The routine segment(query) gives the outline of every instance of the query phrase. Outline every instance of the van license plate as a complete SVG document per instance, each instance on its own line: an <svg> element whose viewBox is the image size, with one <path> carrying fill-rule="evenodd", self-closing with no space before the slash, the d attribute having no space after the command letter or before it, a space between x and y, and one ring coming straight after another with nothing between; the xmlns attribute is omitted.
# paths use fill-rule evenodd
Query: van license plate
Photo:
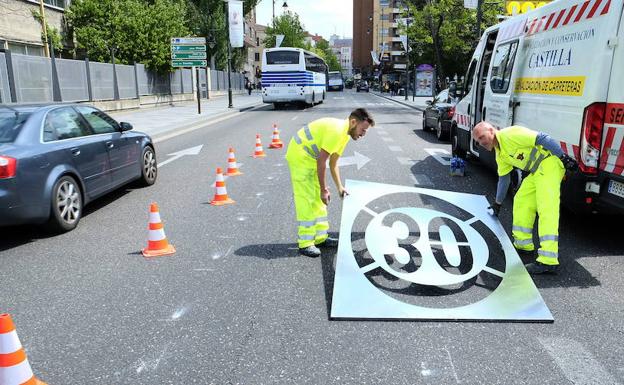
<svg viewBox="0 0 624 385"><path fill-rule="evenodd" d="M614 195L624 198L624 183L621 183L610 179L609 183L608 192Z"/></svg>

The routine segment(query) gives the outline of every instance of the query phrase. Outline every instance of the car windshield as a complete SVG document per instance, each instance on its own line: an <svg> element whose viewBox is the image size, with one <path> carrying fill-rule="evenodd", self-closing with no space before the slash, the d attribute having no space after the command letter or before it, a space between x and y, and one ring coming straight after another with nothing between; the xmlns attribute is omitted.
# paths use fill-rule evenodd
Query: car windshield
<svg viewBox="0 0 624 385"><path fill-rule="evenodd" d="M27 119L30 113L26 113L10 111L0 111L0 143L12 143L16 138L20 131L23 124Z"/></svg>

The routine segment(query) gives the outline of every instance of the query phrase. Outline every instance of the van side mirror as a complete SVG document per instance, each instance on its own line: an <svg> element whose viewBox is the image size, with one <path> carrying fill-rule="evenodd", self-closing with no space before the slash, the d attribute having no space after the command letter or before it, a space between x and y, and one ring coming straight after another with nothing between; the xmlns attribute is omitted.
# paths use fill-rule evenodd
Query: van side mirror
<svg viewBox="0 0 624 385"><path fill-rule="evenodd" d="M432 105L433 101L431 100L426 100L426 105L430 105L428 106Z"/></svg>
<svg viewBox="0 0 624 385"><path fill-rule="evenodd" d="M129 131L133 129L133 127L130 123L126 122L121 122L119 123L120 129L120 131L124 132L125 131Z"/></svg>

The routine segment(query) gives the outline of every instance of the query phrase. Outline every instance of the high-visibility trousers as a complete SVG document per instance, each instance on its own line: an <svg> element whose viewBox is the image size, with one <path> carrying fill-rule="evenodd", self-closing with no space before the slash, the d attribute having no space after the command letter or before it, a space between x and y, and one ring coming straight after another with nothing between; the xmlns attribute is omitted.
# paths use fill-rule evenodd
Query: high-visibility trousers
<svg viewBox="0 0 624 385"><path fill-rule="evenodd" d="M533 230L536 213L538 217L538 232L540 244L537 261L549 265L558 265L558 235L560 204L560 187L565 171L561 162L556 156L550 156L542 161L537 171L525 178L515 196L513 204L513 225L512 232L514 240L514 245L517 249L531 251L535 249L533 242Z"/></svg>
<svg viewBox="0 0 624 385"><path fill-rule="evenodd" d="M320 198L320 187L317 174L317 170L314 168L296 167L298 166L289 162L289 166L291 177L298 228L298 247L303 248L324 242L328 237L329 222L327 216L327 208Z"/></svg>

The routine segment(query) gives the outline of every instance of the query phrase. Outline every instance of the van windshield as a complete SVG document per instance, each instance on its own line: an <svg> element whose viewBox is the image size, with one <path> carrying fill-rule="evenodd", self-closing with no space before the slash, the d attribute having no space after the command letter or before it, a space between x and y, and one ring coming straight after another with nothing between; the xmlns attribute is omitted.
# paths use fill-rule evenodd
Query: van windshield
<svg viewBox="0 0 624 385"><path fill-rule="evenodd" d="M336 80L340 80L342 79L342 75L339 73L329 73L329 79Z"/></svg>
<svg viewBox="0 0 624 385"><path fill-rule="evenodd" d="M22 127L24 122L26 121L30 113L25 113L9 111L0 111L0 143L10 143L14 142Z"/></svg>

